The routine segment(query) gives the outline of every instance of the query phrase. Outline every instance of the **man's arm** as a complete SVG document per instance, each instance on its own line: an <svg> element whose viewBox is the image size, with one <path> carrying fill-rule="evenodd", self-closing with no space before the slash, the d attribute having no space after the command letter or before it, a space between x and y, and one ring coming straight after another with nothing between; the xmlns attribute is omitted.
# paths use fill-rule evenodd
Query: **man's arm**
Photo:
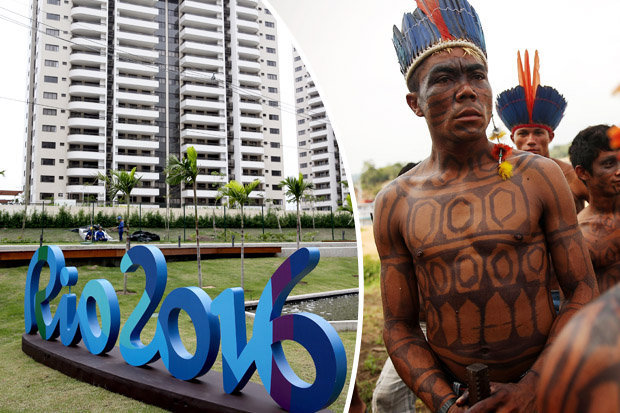
<svg viewBox="0 0 620 413"><path fill-rule="evenodd" d="M475 405L470 411L473 413L491 411L521 411L526 412L535 411L535 395L540 373L548 348L560 331L573 315L586 304L598 296L598 289L588 250L577 223L576 215L572 200L572 193L560 169L556 164L545 159L540 159L533 167L530 178L538 189L536 198L541 202L543 213L542 226L555 274L566 299L558 315L552 324L545 348L531 368L517 384L492 384L492 396Z"/></svg>
<svg viewBox="0 0 620 413"><path fill-rule="evenodd" d="M424 335L419 323L419 311L418 288L411 256L398 227L398 209L407 208L405 202L399 200L395 183L378 195L375 205L374 236L381 262L381 286L384 317L384 327L383 336L386 347L396 370L407 386L413 390L433 411L437 411L446 402L456 397Z"/></svg>

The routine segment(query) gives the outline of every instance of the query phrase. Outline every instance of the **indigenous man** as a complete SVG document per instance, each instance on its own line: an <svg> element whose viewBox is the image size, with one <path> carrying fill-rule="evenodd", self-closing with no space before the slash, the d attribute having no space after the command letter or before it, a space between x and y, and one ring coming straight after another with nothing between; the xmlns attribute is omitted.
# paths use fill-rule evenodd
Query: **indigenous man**
<svg viewBox="0 0 620 413"><path fill-rule="evenodd" d="M471 412L510 411L530 412L534 410L535 391L545 346L576 311L598 294L596 283L586 247L578 227L570 190L558 166L553 161L521 151L509 156L509 148L491 144L485 136L492 110L492 93L488 80L483 33L475 10L464 0L418 0L418 9L403 18L403 33L395 28L394 43L409 90L407 101L413 112L426 120L432 141L431 155L415 168L395 180L378 195L375 208L374 235L381 261L381 282L384 313L384 341L396 369L407 385L435 412L464 412L469 401L463 396L458 401L452 383L466 381L466 367L474 362L487 364L492 385L490 397L472 406ZM551 260L568 302L556 317L547 288ZM419 323L420 305L426 310L428 339L424 336Z"/></svg>
<svg viewBox="0 0 620 413"><path fill-rule="evenodd" d="M579 225L586 241L598 283L599 291L603 292L609 289L620 281L620 161L618 157L619 150L612 150L607 134L609 126L605 125L597 125L582 130L574 139L569 149L570 159L578 177L585 183L590 197L590 204L578 216Z"/></svg>
<svg viewBox="0 0 620 413"><path fill-rule="evenodd" d="M566 162L550 157L549 146L554 137L554 132L561 120L567 104L563 96L558 93L556 89L548 86L539 86L539 61L538 52L535 53L535 60L532 77L533 83L528 83L526 70L529 70L529 56L526 50L525 55L525 69L522 64L520 53L518 52L519 87L502 92L497 99L497 113L511 133L511 138L518 149L540 155L553 160L561 169L568 183L574 198L577 214L581 211L588 200L588 193L583 183L577 177L573 168Z"/></svg>
<svg viewBox="0 0 620 413"><path fill-rule="evenodd" d="M620 413L620 285L616 285L577 313L560 333L557 339L548 350L548 356L542 369L537 398L539 413Z"/></svg>

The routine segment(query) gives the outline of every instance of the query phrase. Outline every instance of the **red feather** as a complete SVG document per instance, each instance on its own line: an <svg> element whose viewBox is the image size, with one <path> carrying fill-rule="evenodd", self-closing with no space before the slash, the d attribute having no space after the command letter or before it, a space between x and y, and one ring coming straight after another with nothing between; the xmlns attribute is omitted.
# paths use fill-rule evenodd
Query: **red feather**
<svg viewBox="0 0 620 413"><path fill-rule="evenodd" d="M529 61L529 54L527 50L525 52L525 65L523 65L521 61L520 52L518 52L518 67L519 83L524 89L527 108L530 122L532 122L532 113L537 89L540 83L539 68L539 60L538 51L535 52L534 65L531 72Z"/></svg>
<svg viewBox="0 0 620 413"><path fill-rule="evenodd" d="M509 156L510 152L511 154L512 147L509 146L504 144L498 143L496 144L495 144L492 150L492 155L494 159L499 160L500 150L502 151L502 158L504 159Z"/></svg>
<svg viewBox="0 0 620 413"><path fill-rule="evenodd" d="M452 39L454 38L450 33L444 20L441 14L437 0L416 0L419 9L425 13L429 18L436 26L439 31L442 38L445 39Z"/></svg>

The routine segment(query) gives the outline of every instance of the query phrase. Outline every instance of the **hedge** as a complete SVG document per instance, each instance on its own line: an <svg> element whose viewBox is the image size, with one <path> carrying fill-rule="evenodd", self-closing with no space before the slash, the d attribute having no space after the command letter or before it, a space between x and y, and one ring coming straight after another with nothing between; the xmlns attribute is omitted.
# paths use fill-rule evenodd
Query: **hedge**
<svg viewBox="0 0 620 413"><path fill-rule="evenodd" d="M43 226L49 228L74 228L89 225L91 221L91 216L80 209L76 214L72 214L62 206L58 213L52 216L44 212L33 211L26 221L26 228L39 228ZM142 214L141 226L145 228L165 228L165 214L150 211ZM22 228L23 212L10 213L6 211L0 211L0 228ZM215 227L220 228L240 228L241 222L240 213L232 214L228 212L225 217L215 215ZM115 213L105 213L100 211L95 215L93 223L101 225L107 228L118 226ZM354 228L354 223L349 213L340 212L333 215L334 227L345 228ZM296 228L296 212L287 212L278 216L281 228ZM332 228L331 214L316 214L313 225L317 228ZM245 216L244 223L245 228L263 228L262 215L257 214L253 216ZM264 215L264 228L278 228L278 219L272 211ZM199 228L205 228L213 227L213 216L207 214L199 217ZM312 215L305 213L301 215L301 228L312 228ZM184 222L183 215L171 219L170 228L184 228ZM134 229L139 226L140 220L139 214L134 211L130 216L128 221ZM188 211L185 218L185 227L194 228L194 215Z"/></svg>

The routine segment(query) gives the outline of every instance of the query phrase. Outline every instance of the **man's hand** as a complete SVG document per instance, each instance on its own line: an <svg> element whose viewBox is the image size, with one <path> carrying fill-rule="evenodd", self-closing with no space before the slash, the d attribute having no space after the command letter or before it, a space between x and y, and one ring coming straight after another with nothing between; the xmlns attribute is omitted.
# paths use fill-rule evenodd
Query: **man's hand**
<svg viewBox="0 0 620 413"><path fill-rule="evenodd" d="M483 413L487 412L508 413L530 413L536 411L535 401L536 393L535 388L526 382L514 383L503 383L491 382L491 395L487 398L477 403L468 410L467 413ZM466 393L458 400L460 401L468 394Z"/></svg>

